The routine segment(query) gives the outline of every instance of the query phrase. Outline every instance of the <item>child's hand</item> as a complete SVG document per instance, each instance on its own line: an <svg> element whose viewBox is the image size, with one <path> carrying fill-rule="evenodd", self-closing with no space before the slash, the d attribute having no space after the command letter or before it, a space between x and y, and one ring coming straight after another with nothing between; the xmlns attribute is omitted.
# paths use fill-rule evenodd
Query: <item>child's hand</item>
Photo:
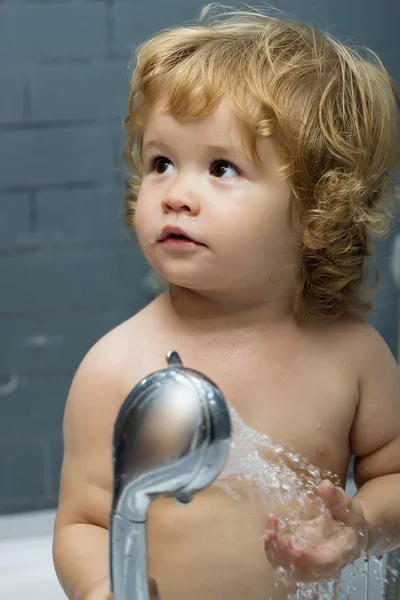
<svg viewBox="0 0 400 600"><path fill-rule="evenodd" d="M269 515L266 523L265 550L268 559L272 566L285 568L289 574L297 581L305 582L328 578L337 574L345 566L355 561L367 547L368 539L368 527L361 505L348 497L343 489L332 484L329 480L324 480L317 490L327 509L326 513L310 521L303 523L292 535L282 535L279 531L279 519L273 515Z"/></svg>
<svg viewBox="0 0 400 600"><path fill-rule="evenodd" d="M150 600L161 600L158 590L157 585L155 580L151 578L149 578L149 584Z"/></svg>
<svg viewBox="0 0 400 600"><path fill-rule="evenodd" d="M94 592L91 596L86 599L89 600L115 600L114 595L110 591L106 592L106 595L100 590ZM157 585L154 579L149 578L149 592L150 600L161 600L158 591Z"/></svg>
<svg viewBox="0 0 400 600"><path fill-rule="evenodd" d="M150 578L149 581L149 590L150 600L161 600L160 596L159 595L157 586L155 580ZM110 592L104 600L115 600L114 595Z"/></svg>
<svg viewBox="0 0 400 600"><path fill-rule="evenodd" d="M149 592L150 600L161 600L160 596L159 595L157 585L154 579L150 578L149 579ZM114 596L111 592L105 599L106 600L115 600Z"/></svg>

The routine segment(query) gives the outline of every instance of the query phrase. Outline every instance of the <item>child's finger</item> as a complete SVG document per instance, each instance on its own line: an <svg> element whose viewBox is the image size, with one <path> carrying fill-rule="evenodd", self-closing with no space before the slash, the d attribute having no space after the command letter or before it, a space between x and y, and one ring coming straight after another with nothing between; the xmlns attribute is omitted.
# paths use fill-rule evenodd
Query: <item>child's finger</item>
<svg viewBox="0 0 400 600"><path fill-rule="evenodd" d="M352 500L347 495L345 491L328 480L324 480L319 487L318 491L321 498L326 506L329 510L333 518L349 525L354 521L354 508Z"/></svg>
<svg viewBox="0 0 400 600"><path fill-rule="evenodd" d="M289 576L297 581L308 581L313 580L313 576L311 576L309 571L301 559L303 555L303 551L302 550L299 556L294 555L290 540L284 540L280 547L279 539L269 545L265 544L265 551L267 558L273 568L283 567Z"/></svg>
<svg viewBox="0 0 400 600"><path fill-rule="evenodd" d="M153 600L160 600L160 598L156 582L153 578L149 578L149 587L150 599Z"/></svg>
<svg viewBox="0 0 400 600"><path fill-rule="evenodd" d="M265 524L265 529L268 531L273 531L277 532L278 531L279 523L279 519L273 514L271 513L267 515L267 516Z"/></svg>
<svg viewBox="0 0 400 600"><path fill-rule="evenodd" d="M268 514L265 524L265 532L264 539L267 539L267 541L270 541L275 538L278 534L279 524L279 520L276 516L272 514Z"/></svg>
<svg viewBox="0 0 400 600"><path fill-rule="evenodd" d="M275 538L268 542L266 540L264 543L264 547L266 555L271 565L275 568L280 567L287 568L289 564L288 562L288 558L283 548L280 548L278 541L275 535Z"/></svg>
<svg viewBox="0 0 400 600"><path fill-rule="evenodd" d="M274 540L276 540L276 532L272 531L268 531L264 536L264 543L268 544L268 545Z"/></svg>

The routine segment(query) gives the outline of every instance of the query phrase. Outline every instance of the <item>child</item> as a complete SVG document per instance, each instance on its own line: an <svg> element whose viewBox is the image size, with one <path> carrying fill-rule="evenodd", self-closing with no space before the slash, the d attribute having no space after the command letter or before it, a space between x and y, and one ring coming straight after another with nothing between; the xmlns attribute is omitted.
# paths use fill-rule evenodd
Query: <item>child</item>
<svg viewBox="0 0 400 600"><path fill-rule="evenodd" d="M138 52L125 123L128 139L128 158L135 168L128 184L126 224L134 229L148 263L167 284L167 290L147 307L102 338L88 353L74 378L66 406L64 426L65 451L54 541L54 563L67 596L76 600L104 600L109 597L108 528L112 486L111 443L114 422L122 402L136 383L149 373L164 367L166 351L176 349L187 367L194 367L215 381L247 427L288 448L331 477L314 481L315 494L294 531L287 528L289 506L276 504L273 486L264 494L263 535L255 536L251 514L217 484L198 494L186 508L170 499L162 497L151 506L148 525L148 562L153 596L168 600L284 600L309 582L308 598L322 597L314 583L339 580L341 569L361 555L380 555L400 545L400 380L396 363L381 337L361 317L369 307L364 298L365 260L370 253L373 235L383 230L389 211L383 200L384 187L397 158L396 105L400 98L385 69L375 57L366 58L323 33L301 23L270 17L252 9L243 11L222 10L213 21L167 30L144 43ZM358 491L353 500L344 491L351 452L355 456L354 473Z"/></svg>

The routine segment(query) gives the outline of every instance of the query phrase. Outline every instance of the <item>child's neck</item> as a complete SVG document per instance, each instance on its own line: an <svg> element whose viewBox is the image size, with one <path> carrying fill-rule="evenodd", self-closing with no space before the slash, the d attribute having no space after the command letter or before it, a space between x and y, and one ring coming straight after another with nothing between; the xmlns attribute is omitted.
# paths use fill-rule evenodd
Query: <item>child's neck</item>
<svg viewBox="0 0 400 600"><path fill-rule="evenodd" d="M260 333L278 327L295 323L291 298L285 297L255 300L251 298L236 300L212 297L208 294L202 294L183 288L173 286L163 295L167 310L178 320L191 330L201 333L221 331L227 332L252 331Z"/></svg>

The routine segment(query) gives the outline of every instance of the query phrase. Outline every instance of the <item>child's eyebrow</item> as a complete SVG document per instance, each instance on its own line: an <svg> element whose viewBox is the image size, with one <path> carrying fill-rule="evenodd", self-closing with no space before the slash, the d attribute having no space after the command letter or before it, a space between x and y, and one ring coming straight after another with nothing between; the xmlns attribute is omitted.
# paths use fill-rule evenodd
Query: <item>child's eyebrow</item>
<svg viewBox="0 0 400 600"><path fill-rule="evenodd" d="M243 156L243 151L240 146L234 146L232 145L224 147L224 146L210 144L206 144L201 147L208 151L215 154L232 154L232 153ZM142 153L143 153L153 148L159 148L164 149L167 151L171 151L172 148L166 143L160 140L154 139L150 139L144 143L142 149Z"/></svg>

